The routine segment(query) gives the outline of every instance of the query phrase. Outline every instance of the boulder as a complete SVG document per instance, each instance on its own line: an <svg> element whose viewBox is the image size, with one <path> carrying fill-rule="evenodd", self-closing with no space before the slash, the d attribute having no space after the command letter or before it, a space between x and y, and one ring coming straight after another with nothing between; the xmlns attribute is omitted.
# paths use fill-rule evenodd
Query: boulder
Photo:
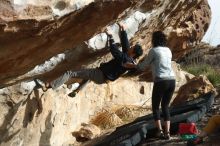
<svg viewBox="0 0 220 146"><path fill-rule="evenodd" d="M101 130L96 126L92 124L88 124L82 123L81 128L79 129L80 130L72 133L74 137L76 137L77 140L81 139L90 140L100 135L101 134Z"/></svg>
<svg viewBox="0 0 220 146"><path fill-rule="evenodd" d="M65 71L69 69L78 69L83 67L87 67L95 62L98 58L102 57L101 62L108 60L107 50L105 47L107 37L103 32L107 25L114 33L114 38L118 43L118 28L115 21L123 21L128 27L127 33L132 44L139 42L147 53L151 45L151 35L154 30L164 30L168 36L168 44L172 51L175 59L179 58L190 48L188 44L199 42L206 31L210 23L211 13L207 0L187 1L165 1L157 0L151 1L142 0L138 1L134 0L118 0L114 1L102 0L94 1L90 0L76 1L71 0L59 1L54 0L50 1L32 0L26 0L22 1L18 0L12 1L0 1L0 42L1 46L0 65L0 79L2 88L26 80L30 80L37 76L45 80L51 80L58 76Z"/></svg>
<svg viewBox="0 0 220 146"><path fill-rule="evenodd" d="M183 44L199 42L210 20L209 7L207 1L199 0L192 1L186 0L178 1L168 0L164 1L160 0L116 0L112 1L108 0L29 0L5 0L0 2L0 101L0 145L9 145L13 146L22 145L65 145L72 144L75 140L71 133L77 130L81 123L89 123L93 115L112 105L133 105L140 106L144 104L147 106L151 106L151 95L153 86L151 73L147 72L142 75L130 76L124 76L116 81L100 85L90 82L73 98L68 97L68 93L72 92L72 89L68 89L65 84L56 90L49 90L46 92L36 88L33 78L39 78L45 81L50 81L57 77L67 70L76 70L84 68L97 67L102 63L112 59L112 57L105 45L107 38L103 31L106 27L114 32L113 36L116 42L119 42L117 21L123 21L127 26L128 36L132 45L138 42L143 46L145 54L148 52L151 46L151 35L154 30L164 30L168 37L170 47L173 52L174 60L183 55L187 49ZM177 78L177 84L176 93L181 86L186 83L191 76L184 72L176 64L175 71ZM112 111L108 117L117 123L121 123L121 119ZM66 84L68 84L78 81L73 80ZM178 40L180 45L176 44L176 37ZM205 15L201 14L204 8ZM121 113L128 112L124 109Z"/></svg>
<svg viewBox="0 0 220 146"><path fill-rule="evenodd" d="M206 76L200 75L202 76L192 78L192 79L187 82L187 83L180 87L179 91L178 91L177 95L172 103L172 105L176 106L177 105L183 104L185 100L186 101L192 100L194 99L209 92L216 92L215 89Z"/></svg>

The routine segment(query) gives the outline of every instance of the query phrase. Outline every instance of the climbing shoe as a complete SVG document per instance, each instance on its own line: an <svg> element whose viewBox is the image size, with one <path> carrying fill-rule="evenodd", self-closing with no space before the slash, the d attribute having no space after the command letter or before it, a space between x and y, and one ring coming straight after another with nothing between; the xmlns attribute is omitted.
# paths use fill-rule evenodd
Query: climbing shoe
<svg viewBox="0 0 220 146"><path fill-rule="evenodd" d="M42 83L44 82L38 79L34 79L35 85L36 83L36 88L41 88L45 93L50 87L49 83Z"/></svg>
<svg viewBox="0 0 220 146"><path fill-rule="evenodd" d="M164 134L164 138L165 140L169 140L171 136L170 137L170 132L165 132Z"/></svg>
<svg viewBox="0 0 220 146"><path fill-rule="evenodd" d="M158 130L156 134L156 137L160 139L165 139L164 135L163 130Z"/></svg>
<svg viewBox="0 0 220 146"><path fill-rule="evenodd" d="M78 92L72 91L74 92L69 93L68 96L71 97L75 97L77 93Z"/></svg>

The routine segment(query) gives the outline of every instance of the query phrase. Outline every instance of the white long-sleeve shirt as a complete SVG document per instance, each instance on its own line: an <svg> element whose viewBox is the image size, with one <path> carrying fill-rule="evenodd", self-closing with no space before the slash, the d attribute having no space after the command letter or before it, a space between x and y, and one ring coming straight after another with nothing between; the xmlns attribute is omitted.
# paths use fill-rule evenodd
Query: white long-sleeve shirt
<svg viewBox="0 0 220 146"><path fill-rule="evenodd" d="M150 49L149 53L145 56L144 61L140 62L137 66L138 69L143 71L147 66L151 65L152 72L154 80L154 82L157 82L163 80L168 80L175 79L175 75L173 70L172 67L171 60L172 62L172 54L169 48L168 47L164 47L158 46L160 47L155 47L151 49Z"/></svg>

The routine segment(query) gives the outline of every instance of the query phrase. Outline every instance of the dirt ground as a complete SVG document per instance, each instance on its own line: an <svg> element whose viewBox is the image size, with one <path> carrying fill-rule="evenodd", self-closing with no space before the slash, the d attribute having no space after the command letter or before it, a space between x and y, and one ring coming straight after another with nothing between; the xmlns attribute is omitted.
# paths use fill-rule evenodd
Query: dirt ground
<svg viewBox="0 0 220 146"><path fill-rule="evenodd" d="M185 141L180 140L178 136L172 136L171 140L168 141L166 140L151 139L144 141L139 145L137 146L187 146L187 142ZM220 141L219 136L220 138L220 132L218 132L214 134L208 138L205 139L204 143L197 145L200 146L220 146Z"/></svg>
<svg viewBox="0 0 220 146"><path fill-rule="evenodd" d="M166 140L150 139L142 141L138 146L187 146L187 142L185 141L180 140L179 136L177 135L171 135L171 140ZM215 102L212 107L210 111L197 123L196 124L199 130L200 130L205 126L208 121L208 120L211 116L216 114L220 114L220 94L215 98ZM204 143L197 145L200 146L220 146L220 129L217 129L217 131L208 137L204 139Z"/></svg>

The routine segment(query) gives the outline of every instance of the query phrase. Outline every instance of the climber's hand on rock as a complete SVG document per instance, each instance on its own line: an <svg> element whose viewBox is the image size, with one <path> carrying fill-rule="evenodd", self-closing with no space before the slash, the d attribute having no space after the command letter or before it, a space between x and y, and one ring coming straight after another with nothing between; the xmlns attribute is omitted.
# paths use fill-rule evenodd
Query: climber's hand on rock
<svg viewBox="0 0 220 146"><path fill-rule="evenodd" d="M112 32L110 30L106 29L105 32L108 36L112 36Z"/></svg>
<svg viewBox="0 0 220 146"><path fill-rule="evenodd" d="M125 24L121 22L117 22L118 26L119 26L120 30L124 31L126 29L126 25Z"/></svg>

